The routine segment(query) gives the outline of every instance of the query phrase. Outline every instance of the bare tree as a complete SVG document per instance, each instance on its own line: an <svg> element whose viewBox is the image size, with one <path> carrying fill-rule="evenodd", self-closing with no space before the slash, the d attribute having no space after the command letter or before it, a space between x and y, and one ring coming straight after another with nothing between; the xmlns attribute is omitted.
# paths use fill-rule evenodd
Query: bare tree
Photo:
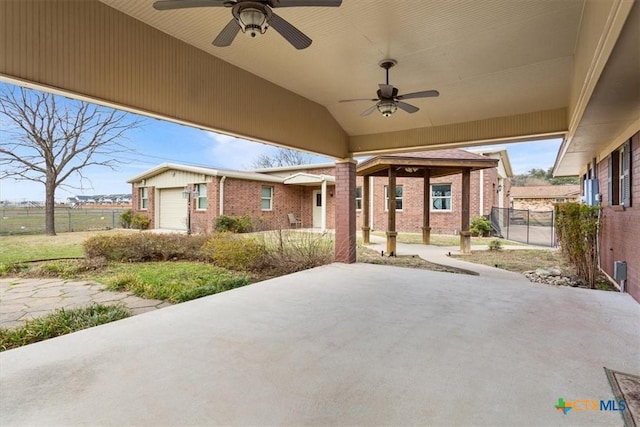
<svg viewBox="0 0 640 427"><path fill-rule="evenodd" d="M39 182L45 186L45 231L47 235L55 235L54 211L55 205L55 192L58 187L82 188L84 182L92 182L82 172L88 166L103 166L115 170L118 164L124 163L120 155L134 151L123 144L126 132L141 125L140 120L124 112L105 108L81 101L67 99L47 93L5 85L0 92L0 179L9 178ZM73 175L80 178L80 187L74 187L64 182Z"/></svg>
<svg viewBox="0 0 640 427"><path fill-rule="evenodd" d="M279 167L300 165L312 163L310 156L302 152L295 150L283 148L278 148L276 152L272 155L261 154L254 159L252 163L252 167L257 168L264 168Z"/></svg>

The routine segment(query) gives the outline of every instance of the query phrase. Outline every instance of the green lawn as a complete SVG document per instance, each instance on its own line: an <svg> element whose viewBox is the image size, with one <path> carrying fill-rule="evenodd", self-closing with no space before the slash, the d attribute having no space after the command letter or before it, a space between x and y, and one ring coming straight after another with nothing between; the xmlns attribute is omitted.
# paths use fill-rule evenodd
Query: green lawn
<svg viewBox="0 0 640 427"><path fill-rule="evenodd" d="M233 272L209 264L189 261L172 262L118 263L112 263L97 272L89 274L88 278L107 285L110 290L117 291L127 290L143 298L158 299L174 303L178 303L250 284L250 278L245 274Z"/></svg>
<svg viewBox="0 0 640 427"><path fill-rule="evenodd" d="M60 233L55 236L37 235L26 235L0 236L0 263L11 263L41 260L83 256L82 242L90 236L105 233L132 232L139 232L130 230L112 230L101 232L84 232Z"/></svg>

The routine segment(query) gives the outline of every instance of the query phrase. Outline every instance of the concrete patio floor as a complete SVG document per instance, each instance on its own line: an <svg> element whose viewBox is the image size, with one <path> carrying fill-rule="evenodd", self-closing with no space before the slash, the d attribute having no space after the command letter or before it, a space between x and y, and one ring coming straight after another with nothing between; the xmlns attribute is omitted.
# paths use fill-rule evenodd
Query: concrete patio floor
<svg viewBox="0 0 640 427"><path fill-rule="evenodd" d="M0 353L0 410L2 425L507 425L623 425L618 412L570 412L565 415L553 407L559 399L614 399L602 367L636 374L640 372L640 307L628 294L555 287L500 279L364 264L333 264L188 302L13 350Z"/></svg>

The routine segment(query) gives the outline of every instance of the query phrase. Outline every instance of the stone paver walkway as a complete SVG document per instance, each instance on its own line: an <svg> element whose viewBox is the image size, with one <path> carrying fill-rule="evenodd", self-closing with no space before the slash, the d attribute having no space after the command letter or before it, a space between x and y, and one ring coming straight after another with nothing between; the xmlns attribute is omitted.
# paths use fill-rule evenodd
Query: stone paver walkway
<svg viewBox="0 0 640 427"><path fill-rule="evenodd" d="M62 308L70 309L84 307L95 303L107 305L121 304L130 309L133 315L139 314L171 305L167 302L140 298L128 292L113 292L106 290L105 286L87 281L66 281L54 278L46 279L0 278L0 326L5 328L23 325L26 321L46 314L54 310Z"/></svg>

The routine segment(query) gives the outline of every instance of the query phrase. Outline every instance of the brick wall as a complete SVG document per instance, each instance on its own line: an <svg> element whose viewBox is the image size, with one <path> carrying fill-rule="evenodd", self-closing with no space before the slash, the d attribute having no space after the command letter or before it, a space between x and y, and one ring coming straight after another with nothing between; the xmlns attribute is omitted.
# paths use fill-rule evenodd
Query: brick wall
<svg viewBox="0 0 640 427"><path fill-rule="evenodd" d="M397 178L397 185L403 185L403 210L396 213L396 230L400 232L421 232L423 221L423 180L419 178ZM430 218L430 225L434 234L453 234L460 231L461 215L462 173L439 178L431 179L431 184L452 184L452 211L431 211ZM384 187L389 180L385 177L372 177L373 197L373 230L382 231L387 230L387 213L385 209ZM506 197L506 191L497 192L498 180L497 169L484 169L483 176L484 196L482 213L487 216L491 211L491 207L498 205L498 197ZM471 175L471 218L479 216L480 212L480 171L473 171ZM362 212L358 211L356 215L358 229L362 227ZM356 185L362 187L362 177L358 177Z"/></svg>
<svg viewBox="0 0 640 427"><path fill-rule="evenodd" d="M148 207L146 210L142 210L138 207L140 207L139 188L143 187L145 186L139 186L136 184L132 184L132 212L135 214L141 214L145 216L150 220L149 227L151 229L155 228L155 187L151 186L147 187L148 201Z"/></svg>
<svg viewBox="0 0 640 427"><path fill-rule="evenodd" d="M631 207L625 208L618 206L609 206L608 189L608 157L604 158L597 166L599 186L602 197L602 231L600 239L600 256L601 268L613 278L614 261L626 261L628 279L626 283L626 290L640 303L640 251L640 134L636 133L632 139L632 166L631 177L632 203Z"/></svg>
<svg viewBox="0 0 640 427"><path fill-rule="evenodd" d="M219 200L218 196L220 181L221 177L214 177L211 182L206 183L207 197L207 207L204 211L197 208L197 201L194 200L191 204L191 228L194 233L209 233L214 231L217 217L219 212Z"/></svg>

